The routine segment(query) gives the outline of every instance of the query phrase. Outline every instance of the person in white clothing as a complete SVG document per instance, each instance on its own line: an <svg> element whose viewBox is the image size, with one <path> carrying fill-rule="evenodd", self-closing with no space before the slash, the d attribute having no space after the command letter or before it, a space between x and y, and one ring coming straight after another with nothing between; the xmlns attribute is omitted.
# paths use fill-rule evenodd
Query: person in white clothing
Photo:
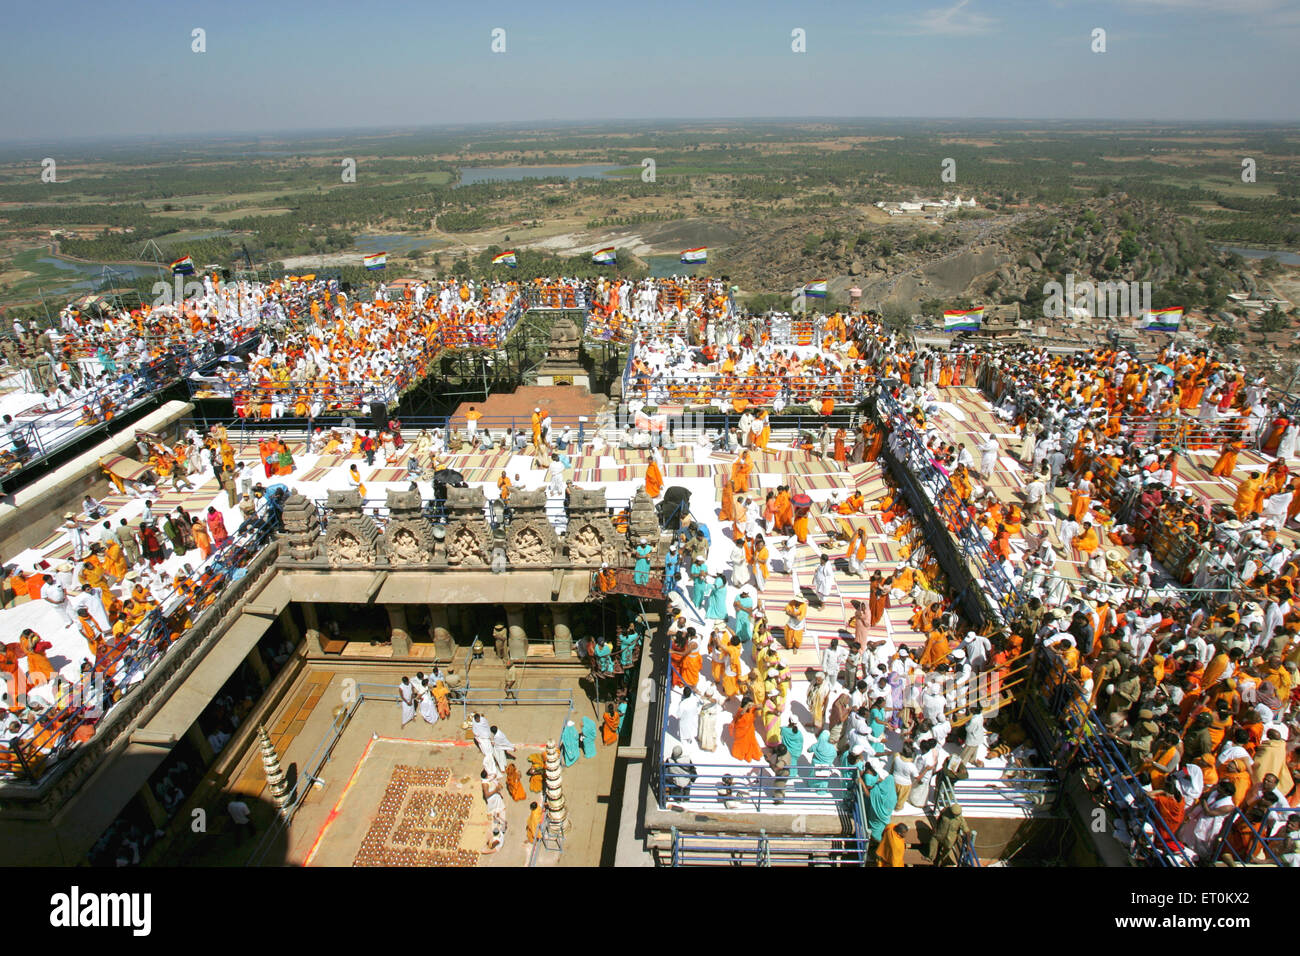
<svg viewBox="0 0 1300 956"><path fill-rule="evenodd" d="M819 566L813 576L813 589L823 602L829 598L831 594L837 590L837 585L834 572L834 566L831 562L828 555L822 554Z"/></svg>
<svg viewBox="0 0 1300 956"><path fill-rule="evenodd" d="M980 446L981 457L979 470L982 477L986 480L992 478L997 460L999 448L997 441L990 432Z"/></svg>
<svg viewBox="0 0 1300 956"><path fill-rule="evenodd" d="M403 676L398 687L401 716L401 727L405 725L414 719L416 713L414 688L411 684L409 677Z"/></svg>
<svg viewBox="0 0 1300 956"><path fill-rule="evenodd" d="M494 759L499 773L505 774L509 760L514 757L515 746L497 726L490 726L490 731L492 735L491 741Z"/></svg>
<svg viewBox="0 0 1300 956"><path fill-rule="evenodd" d="M976 707L972 707L965 727L966 735L965 745L961 753L962 762L972 766L982 766L988 750L988 736L985 726L985 718L983 712Z"/></svg>
<svg viewBox="0 0 1300 956"><path fill-rule="evenodd" d="M485 757L494 758L494 753L492 728L487 719L480 714L474 712L471 716L471 728L476 744Z"/></svg>
<svg viewBox="0 0 1300 956"><path fill-rule="evenodd" d="M690 687L684 687L677 714L678 726L678 736L683 745L694 748L696 745L699 727L699 718L702 702Z"/></svg>

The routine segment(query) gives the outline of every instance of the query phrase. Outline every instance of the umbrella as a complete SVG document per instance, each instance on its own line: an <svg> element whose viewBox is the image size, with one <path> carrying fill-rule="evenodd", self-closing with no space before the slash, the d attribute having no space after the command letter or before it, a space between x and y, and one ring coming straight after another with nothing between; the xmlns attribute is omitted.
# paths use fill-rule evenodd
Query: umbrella
<svg viewBox="0 0 1300 956"><path fill-rule="evenodd" d="M791 497L791 502L794 507L803 508L811 507L813 502L809 495L802 493L798 493Z"/></svg>
<svg viewBox="0 0 1300 956"><path fill-rule="evenodd" d="M1164 373L1172 377L1175 373L1173 369L1167 365L1156 363L1153 367L1155 371Z"/></svg>
<svg viewBox="0 0 1300 956"><path fill-rule="evenodd" d="M456 485L466 482L463 474L455 469L443 468L434 472L431 480L435 481L439 481L449 485Z"/></svg>

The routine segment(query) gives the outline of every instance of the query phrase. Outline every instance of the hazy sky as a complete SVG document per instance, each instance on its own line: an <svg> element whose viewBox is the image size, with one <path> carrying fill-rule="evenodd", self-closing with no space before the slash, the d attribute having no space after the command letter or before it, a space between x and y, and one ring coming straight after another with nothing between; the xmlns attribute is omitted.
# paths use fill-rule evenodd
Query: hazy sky
<svg viewBox="0 0 1300 956"><path fill-rule="evenodd" d="M438 0L310 0L67 1L6 16L0 47L0 142L41 142L81 136L142 135L559 120L782 116L1080 118L1294 121L1300 81L1300 0L784 0L614 0L502 0L449 3ZM490 52L492 29L505 29L506 53ZM1093 28L1106 29L1106 53L1091 52ZM191 52L193 28L206 30L206 53ZM806 53L791 52L793 29L806 32Z"/></svg>

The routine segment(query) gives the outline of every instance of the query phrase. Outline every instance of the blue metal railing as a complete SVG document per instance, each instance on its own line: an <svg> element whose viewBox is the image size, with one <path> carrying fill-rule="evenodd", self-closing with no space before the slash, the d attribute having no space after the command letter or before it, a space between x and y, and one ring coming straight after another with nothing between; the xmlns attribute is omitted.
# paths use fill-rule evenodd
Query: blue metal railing
<svg viewBox="0 0 1300 956"><path fill-rule="evenodd" d="M1286 866L1272 845L1288 838L1285 830L1274 836L1264 835L1272 828L1269 818L1274 815L1286 816L1300 812L1300 807L1274 807L1269 809L1258 825L1253 824L1239 805L1223 818L1214 852L1208 862L1216 863L1227 854L1237 863L1243 865L1258 864L1256 859L1261 850L1267 863L1277 866ZM1247 845L1243 854L1232 842L1237 827L1242 828Z"/></svg>
<svg viewBox="0 0 1300 956"><path fill-rule="evenodd" d="M956 529L954 535L963 557L975 565L977 583L981 584L985 596L991 598L991 610L1004 620L1023 602L1024 595L996 562L990 561L991 552L987 542L961 502L948 476L931 463L922 440L899 403L884 390L877 397L877 403L882 419L891 429L891 438L896 438L901 448L900 478L909 479L913 492L921 498L914 505L925 503L939 516L952 522Z"/></svg>
<svg viewBox="0 0 1300 956"><path fill-rule="evenodd" d="M807 866L819 862L843 866L864 866L867 861L867 841L861 835L769 834L764 829L752 836L693 833L683 833L673 827L669 854L670 866Z"/></svg>
<svg viewBox="0 0 1300 956"><path fill-rule="evenodd" d="M172 586L151 611L119 639L104 638L107 650L94 660L93 684L82 683L82 690L70 693L32 724L0 746L0 765L7 775L36 781L53 765L56 759L77 746L76 732L86 721L98 724L110 709L127 699L143 679L174 645L172 634L189 630L175 615L203 614L219 594L226 599L242 588L246 569L270 542L279 525L279 512L267 510L238 530L190 575L194 585L191 591ZM109 683L122 689L120 696L105 692ZM12 698L17 699L19 688L9 687Z"/></svg>
<svg viewBox="0 0 1300 956"><path fill-rule="evenodd" d="M1033 691L1025 696L1024 717L1034 736L1040 752L1049 756L1058 774L1064 775L1075 759L1094 770L1101 779L1100 795L1128 832L1132 857L1142 865L1157 867L1191 866L1194 862L1184 847L1165 833L1167 827L1115 741L1106 730L1079 683L1067 670L1064 660L1053 649L1040 647L1035 652Z"/></svg>

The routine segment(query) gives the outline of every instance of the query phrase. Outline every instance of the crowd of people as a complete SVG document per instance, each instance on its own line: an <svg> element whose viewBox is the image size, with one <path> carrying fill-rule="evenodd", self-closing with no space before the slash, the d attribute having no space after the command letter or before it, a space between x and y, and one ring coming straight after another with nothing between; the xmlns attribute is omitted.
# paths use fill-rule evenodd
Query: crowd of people
<svg viewBox="0 0 1300 956"><path fill-rule="evenodd" d="M0 649L0 669L4 670L6 721L0 733L4 746L3 773L34 777L65 749L90 738L102 716L184 632L261 548L256 533L270 527L287 489L283 484L255 485L236 501L234 452L222 425L201 437L193 430L172 448L154 434L136 434L141 456L150 466L130 482L106 466L102 469L119 494L129 496L132 506L114 515L100 500L86 494L80 513L65 512L60 530L68 560L28 558L3 564L3 607L9 610L30 602L45 611L40 629L28 627ZM176 488L188 488L214 474L227 489L230 508L241 517L238 526L227 526L227 512L213 505L192 513L183 505L156 512L154 498L163 475L173 479ZM56 640L62 665L56 668L48 653Z"/></svg>
<svg viewBox="0 0 1300 956"><path fill-rule="evenodd" d="M6 447L0 450L0 471L13 470L75 438L84 426L104 424L140 399L171 384L215 356L213 341L236 343L251 333L254 324L250 318L225 308L145 306L132 310L114 309L104 300L89 306L71 305L60 312L57 324L43 329L29 328L21 321L14 321L11 336L0 337L0 353L11 371L10 390L3 401ZM217 295L210 276L204 280L208 291L201 303Z"/></svg>
<svg viewBox="0 0 1300 956"><path fill-rule="evenodd" d="M729 711L732 758L767 771L766 797L780 803L796 789L834 786L847 768L867 786L871 835L892 857L891 814L945 771L953 776L981 763L994 742L1005 751L1027 740L1022 727L1001 722L987 729L989 694L961 707L975 676L996 688L1031 648L1051 654L1126 757L1150 812L1122 820L1116 832L1178 863L1208 862L1216 855L1300 865L1299 791L1295 785L1300 729L1293 697L1300 679L1300 610L1295 600L1300 481L1288 471L1299 428L1286 400L1208 350L1168 347L1145 360L1115 347L1066 354L1041 347L920 349L863 315L815 349L854 355L867 401L861 436L836 436L834 457L843 464L872 460L884 445L917 481L917 488L968 557L984 597L987 625L975 629L916 561L874 571L868 601L854 604L850 642L839 637L822 666L808 674L807 721L791 720L791 674L781 655L801 647L808 606L833 592L836 559L824 553L810 593L795 594L769 625L764 586L773 559L788 567L786 540L799 541L789 487L765 488L765 502L752 492L744 453L722 489L717 512L736 548L730 566L712 568L691 551L669 552L667 590L686 598L708 625L701 630L681 617L670 630L682 749L664 757L669 790L680 798L696 780L695 760L719 746L720 709ZM945 416L953 387L982 389L1005 433L1002 438ZM900 488L875 501L830 502L829 513L880 513L887 531L918 521ZM888 604L908 603L923 645L909 648L867 632ZM664 390L669 369L703 359L706 337L651 346L676 360L647 368L645 386ZM709 782L709 797L740 807L756 784L738 775ZM927 847L935 860L953 854L961 833L959 805L937 813L952 841ZM763 410L747 404L753 431L740 430L741 444L756 452L771 440ZM863 570L853 543L839 567ZM1201 455L1207 472L1193 485L1186 476ZM1237 464L1246 448L1257 454L1258 467Z"/></svg>
<svg viewBox="0 0 1300 956"><path fill-rule="evenodd" d="M390 287L381 282L370 301L350 297L332 280L314 280L305 286L280 280L252 293L260 311L270 312L272 318L246 368L228 368L218 373L233 400L236 416L259 420L288 416L317 418L324 414L365 408L374 401L395 401L405 387L427 375L434 360L446 349L474 347L498 348L520 314L519 283L503 281L403 281ZM285 302L287 292L301 295L301 301Z"/></svg>

